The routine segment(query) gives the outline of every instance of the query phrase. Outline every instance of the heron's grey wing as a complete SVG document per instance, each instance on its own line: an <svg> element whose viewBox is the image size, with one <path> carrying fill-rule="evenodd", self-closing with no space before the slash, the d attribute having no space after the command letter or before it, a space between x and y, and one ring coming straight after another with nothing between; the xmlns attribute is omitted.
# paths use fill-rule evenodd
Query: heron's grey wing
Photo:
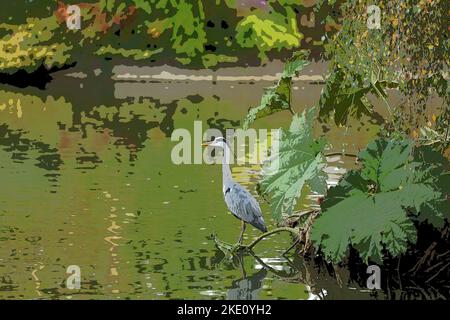
<svg viewBox="0 0 450 320"><path fill-rule="evenodd" d="M227 204L228 208L235 216L244 221L251 224L256 228L264 232L267 231L260 207L256 199L245 189L240 185L236 183L227 188L224 195L226 204Z"/></svg>

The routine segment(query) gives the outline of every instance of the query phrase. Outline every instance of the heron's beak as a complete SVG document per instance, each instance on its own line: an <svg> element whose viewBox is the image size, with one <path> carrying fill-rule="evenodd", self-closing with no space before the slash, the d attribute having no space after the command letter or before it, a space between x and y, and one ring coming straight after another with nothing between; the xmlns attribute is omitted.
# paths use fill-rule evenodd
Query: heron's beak
<svg viewBox="0 0 450 320"><path fill-rule="evenodd" d="M208 146L212 143L210 142L206 142L202 143L202 146Z"/></svg>

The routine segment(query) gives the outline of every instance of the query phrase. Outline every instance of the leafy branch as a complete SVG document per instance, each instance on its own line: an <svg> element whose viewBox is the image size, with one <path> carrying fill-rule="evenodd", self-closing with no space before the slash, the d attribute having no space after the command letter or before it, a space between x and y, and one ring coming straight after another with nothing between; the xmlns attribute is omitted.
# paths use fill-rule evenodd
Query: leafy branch
<svg viewBox="0 0 450 320"><path fill-rule="evenodd" d="M322 194L326 193L326 175L322 170L325 165L323 153L326 143L324 139L314 139L312 131L313 119L315 115L315 108L306 109L301 115L294 115L289 130L281 130L281 138L279 144L263 167L263 176L260 187L263 193L271 196L272 215L276 220L280 220L282 216L290 216L293 212L304 186L308 185L312 191Z"/></svg>
<svg viewBox="0 0 450 320"><path fill-rule="evenodd" d="M417 237L415 222L427 222L437 228L441 228L450 216L448 193L450 183L448 171L448 160L428 147L415 147L413 142L408 139L400 141L380 138L369 144L366 150L358 155L363 167L359 170L348 172L336 187L330 189L322 205L322 213L315 221L312 231L312 241L330 261L340 262L344 257L350 244L357 249L364 260L372 259L378 262L382 261L385 253L396 256L406 252L409 243L415 244Z"/></svg>
<svg viewBox="0 0 450 320"><path fill-rule="evenodd" d="M265 117L280 111L289 110L293 115L294 112L291 106L291 96L292 78L309 63L306 59L307 52L301 51L294 54L292 58L287 61L280 79L275 86L266 88L263 95L259 106L251 108L244 120L242 128L247 129L249 125L258 119Z"/></svg>

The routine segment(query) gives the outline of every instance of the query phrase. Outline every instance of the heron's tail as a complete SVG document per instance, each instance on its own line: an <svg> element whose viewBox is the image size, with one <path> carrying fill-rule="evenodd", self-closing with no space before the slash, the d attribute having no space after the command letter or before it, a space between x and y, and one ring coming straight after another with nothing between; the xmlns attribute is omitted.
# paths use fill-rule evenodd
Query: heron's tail
<svg viewBox="0 0 450 320"><path fill-rule="evenodd" d="M264 233L268 231L263 218L261 217L260 217L255 221L253 221L252 225L259 230Z"/></svg>

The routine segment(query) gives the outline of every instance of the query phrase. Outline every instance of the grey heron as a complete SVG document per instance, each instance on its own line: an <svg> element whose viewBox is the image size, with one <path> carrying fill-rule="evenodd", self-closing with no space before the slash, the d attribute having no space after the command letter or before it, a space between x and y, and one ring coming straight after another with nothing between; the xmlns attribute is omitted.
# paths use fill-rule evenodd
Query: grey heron
<svg viewBox="0 0 450 320"><path fill-rule="evenodd" d="M203 146L215 147L223 149L222 168L222 174L223 178L222 183L222 190L225 202L230 212L242 222L241 233L238 242L240 245L243 239L243 235L246 227L246 222L263 232L267 232L267 230L261 211L259 204L255 198L244 188L239 184L233 180L229 165L231 157L231 150L226 140L222 137L218 137L212 142L203 143Z"/></svg>

